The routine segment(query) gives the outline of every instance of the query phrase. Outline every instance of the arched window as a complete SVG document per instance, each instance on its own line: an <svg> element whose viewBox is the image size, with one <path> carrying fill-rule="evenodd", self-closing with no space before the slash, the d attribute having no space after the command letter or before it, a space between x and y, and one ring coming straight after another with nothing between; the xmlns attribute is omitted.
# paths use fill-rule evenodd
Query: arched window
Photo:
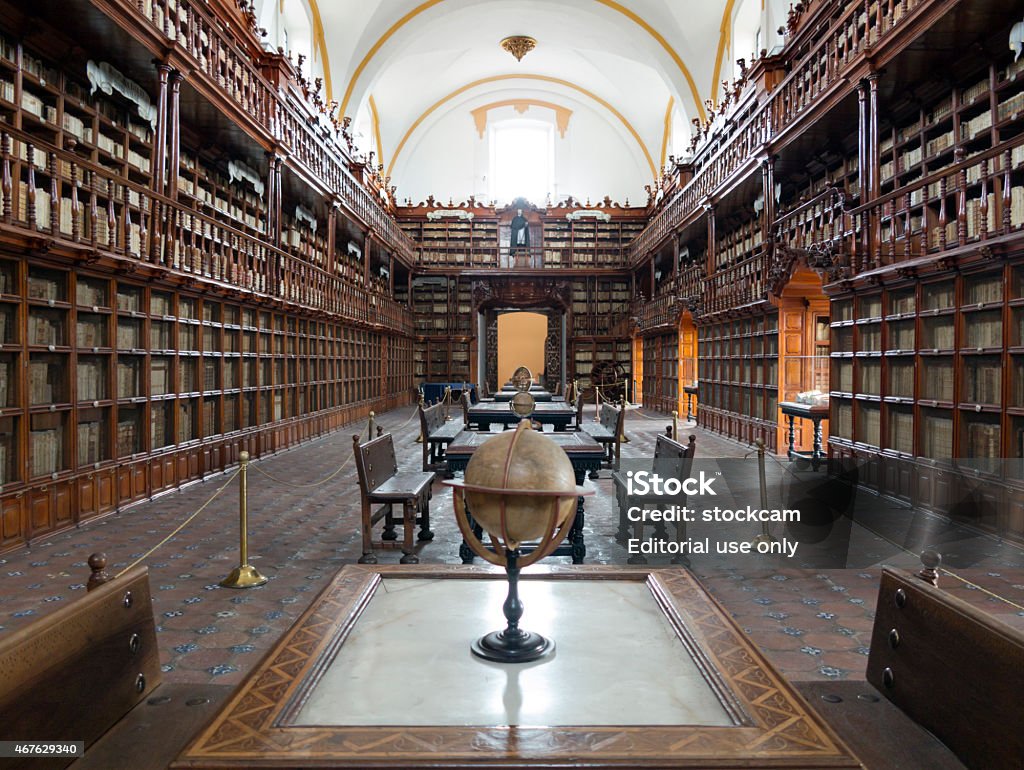
<svg viewBox="0 0 1024 770"><path fill-rule="evenodd" d="M489 196L500 204L511 202L514 198L522 197L541 205L553 191L554 173L554 128L550 123L525 119L511 119L496 123L489 127Z"/></svg>

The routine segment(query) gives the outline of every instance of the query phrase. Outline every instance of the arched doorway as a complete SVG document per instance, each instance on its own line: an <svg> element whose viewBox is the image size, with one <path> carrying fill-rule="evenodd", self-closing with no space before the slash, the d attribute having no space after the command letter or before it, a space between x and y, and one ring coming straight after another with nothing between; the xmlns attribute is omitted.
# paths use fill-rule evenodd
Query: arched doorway
<svg viewBox="0 0 1024 770"><path fill-rule="evenodd" d="M497 318L497 382L499 386L510 379L513 371L520 366L526 366L538 381L544 382L545 362L545 344L548 332L548 318L546 314L527 311L512 311L499 314Z"/></svg>

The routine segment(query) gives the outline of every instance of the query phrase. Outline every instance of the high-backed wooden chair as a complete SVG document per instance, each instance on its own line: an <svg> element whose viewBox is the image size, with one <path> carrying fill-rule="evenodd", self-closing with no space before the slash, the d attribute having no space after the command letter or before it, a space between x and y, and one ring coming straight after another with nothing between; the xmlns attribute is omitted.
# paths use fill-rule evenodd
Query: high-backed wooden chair
<svg viewBox="0 0 1024 770"><path fill-rule="evenodd" d="M624 428L624 422L625 410L621 407L616 407L609 404L600 404L600 422L588 422L582 420L582 408L577 406L577 421L581 429L606 448L605 466L617 470L620 462L621 444L621 439ZM592 473L590 478L596 478L596 473Z"/></svg>
<svg viewBox="0 0 1024 770"><path fill-rule="evenodd" d="M650 525L642 521L630 522L627 515L628 509L633 506L644 508L663 508L666 503L670 502L682 505L685 501L685 495L676 495L669 499L652 495L642 496L628 494L629 485L626 472L617 471L612 475L619 514L619 526L617 535L620 540L628 540L631 533L634 539L643 539L643 528ZM696 450L696 435L690 435L686 446L665 435L657 435L654 455L647 468L635 467L632 471L647 470L654 471L664 478L686 479L689 475ZM686 521L676 521L676 539L680 543L686 539ZM631 564L646 564L646 558L641 554L632 554L627 561ZM689 566L689 560L683 555L673 556L673 562Z"/></svg>
<svg viewBox="0 0 1024 770"><path fill-rule="evenodd" d="M419 563L413 547L413 530L417 522L420 524L419 541L431 541L434 535L429 526L429 503L434 472L400 471L396 459L392 437L389 433L362 444L359 436L353 436L353 448L359 482L361 498L362 554L358 563L377 563L373 550L372 526L382 519L385 523L382 541L397 540L392 509L395 504L402 506L403 538L401 564ZM376 503L381 506L375 513L372 509Z"/></svg>

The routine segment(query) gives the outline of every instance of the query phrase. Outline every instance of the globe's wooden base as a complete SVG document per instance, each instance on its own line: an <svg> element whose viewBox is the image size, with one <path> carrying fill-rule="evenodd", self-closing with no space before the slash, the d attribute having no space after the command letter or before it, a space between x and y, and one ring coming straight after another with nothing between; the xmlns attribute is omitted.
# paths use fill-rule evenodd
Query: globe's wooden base
<svg viewBox="0 0 1024 770"><path fill-rule="evenodd" d="M554 642L536 633L519 631L519 634L508 634L506 630L492 632L481 637L471 644L471 650L478 657L495 662L506 663L522 663L534 661L551 654L555 648Z"/></svg>

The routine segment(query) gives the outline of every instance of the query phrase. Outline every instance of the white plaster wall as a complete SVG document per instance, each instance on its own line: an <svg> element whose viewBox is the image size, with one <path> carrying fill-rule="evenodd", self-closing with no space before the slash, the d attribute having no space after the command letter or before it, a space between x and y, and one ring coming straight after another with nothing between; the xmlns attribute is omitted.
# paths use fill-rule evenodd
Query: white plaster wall
<svg viewBox="0 0 1024 770"><path fill-rule="evenodd" d="M574 110L564 140L555 129L555 191L559 200L570 194L585 202L588 196L594 204L609 195L615 202L639 205L646 201L645 185L651 182L649 168L636 140L621 128L585 104L559 97L545 98ZM484 202L489 200L488 181L489 152L487 131L480 139L470 112L476 104L463 104L452 109L418 129L396 160L391 183L398 185L397 198L404 202L408 197L415 205L432 194L439 201L463 202L471 193ZM503 118L520 117L554 122L554 112L534 105L522 116L511 107L496 108L488 114L489 125ZM542 206L545 201L533 201Z"/></svg>

